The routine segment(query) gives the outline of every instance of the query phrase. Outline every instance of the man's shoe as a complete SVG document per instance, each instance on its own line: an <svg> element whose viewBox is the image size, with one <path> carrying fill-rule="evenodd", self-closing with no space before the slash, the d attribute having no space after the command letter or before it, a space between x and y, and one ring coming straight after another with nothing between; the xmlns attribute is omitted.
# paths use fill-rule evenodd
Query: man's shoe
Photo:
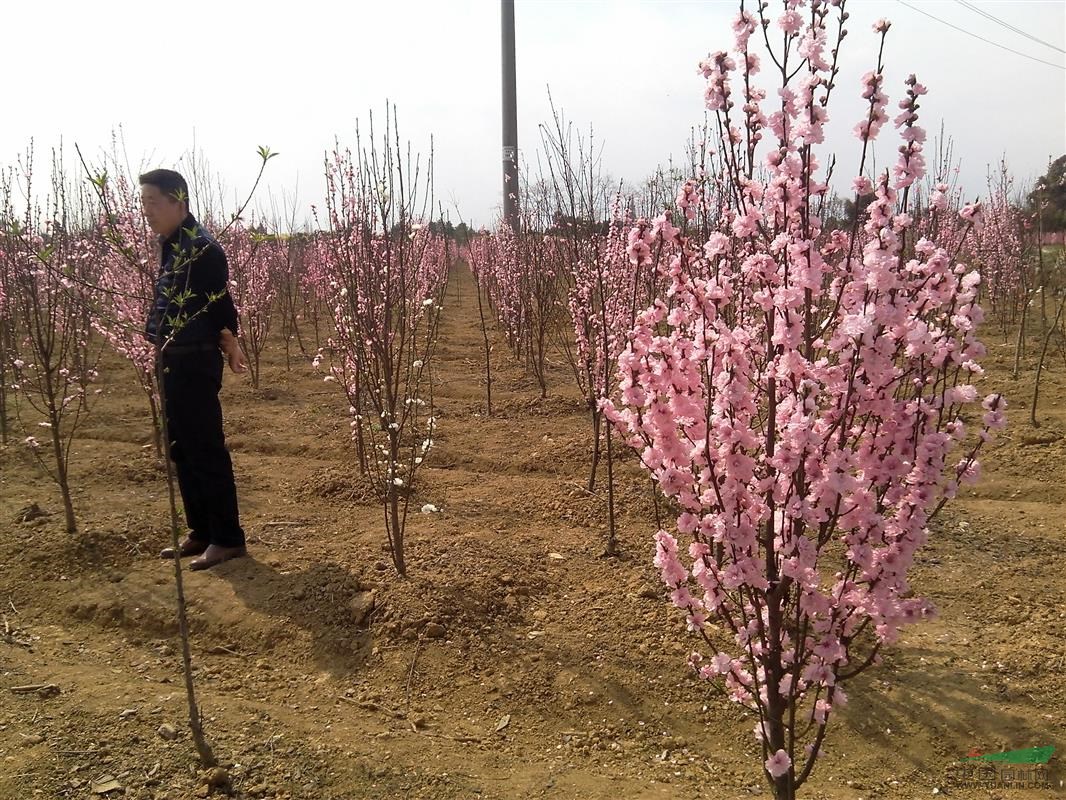
<svg viewBox="0 0 1066 800"><path fill-rule="evenodd" d="M224 547L212 544L206 548L202 556L189 563L190 570L205 570L231 559L247 556L246 546Z"/></svg>
<svg viewBox="0 0 1066 800"><path fill-rule="evenodd" d="M197 556L205 552L208 548L208 542L196 538L188 535L180 545L178 551L179 557L184 558L192 556ZM173 559L175 554L174 547L168 547L161 551L160 557L164 559Z"/></svg>

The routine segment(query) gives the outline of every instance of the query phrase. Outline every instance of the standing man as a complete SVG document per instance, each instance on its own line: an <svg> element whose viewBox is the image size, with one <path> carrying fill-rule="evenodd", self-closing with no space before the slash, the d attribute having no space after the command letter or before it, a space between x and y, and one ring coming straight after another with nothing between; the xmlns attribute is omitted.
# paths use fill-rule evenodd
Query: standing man
<svg viewBox="0 0 1066 800"><path fill-rule="evenodd" d="M174 170L158 169L139 176L142 206L148 224L161 239L161 264L155 287L154 303L146 321L145 336L159 348L157 366L165 396L170 455L175 465L189 532L175 554L173 547L162 550L162 558L199 556L189 564L193 570L208 569L224 561L246 555L245 536L239 522L238 505L231 458L225 444L220 396L224 354L233 373L242 373L248 368L237 340L238 316L228 289L228 264L220 244L201 226L189 211L189 191L185 179Z"/></svg>

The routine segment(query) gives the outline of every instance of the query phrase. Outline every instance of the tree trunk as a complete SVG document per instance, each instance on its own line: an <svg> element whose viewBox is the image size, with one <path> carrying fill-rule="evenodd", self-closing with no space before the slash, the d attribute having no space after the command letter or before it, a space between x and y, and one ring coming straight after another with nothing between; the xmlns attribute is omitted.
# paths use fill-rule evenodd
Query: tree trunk
<svg viewBox="0 0 1066 800"><path fill-rule="evenodd" d="M67 465L60 430L60 415L57 411L56 398L57 390L52 382L50 369L46 369L44 375L47 394L46 400L49 410L49 420L50 430L56 467L56 478L60 489L64 510L66 533L75 535L77 528L67 472Z"/></svg>
<svg viewBox="0 0 1066 800"><path fill-rule="evenodd" d="M1048 347L1051 337L1058 329L1060 320L1066 300L1066 294L1064 294L1062 299L1059 304L1053 324L1047 331L1044 337L1043 344L1038 364L1034 387L1032 403L1030 413L1030 422L1033 427L1038 427L1039 424L1036 418L1036 411L1038 400L1039 384Z"/></svg>
<svg viewBox="0 0 1066 800"><path fill-rule="evenodd" d="M5 445L8 443L8 435L7 412L6 374L3 365L3 356L0 356L0 444ZM3 349L0 349L1 354Z"/></svg>
<svg viewBox="0 0 1066 800"><path fill-rule="evenodd" d="M591 466L588 488L590 492L594 491L601 448L601 426L602 416L598 409L594 405L591 413L594 438L594 449Z"/></svg>
<svg viewBox="0 0 1066 800"><path fill-rule="evenodd" d="M475 287L478 298L478 307L484 347L487 403L487 416L492 417L492 385L491 372L490 345L486 325L480 286L475 276ZM471 272L473 275L473 268Z"/></svg>
<svg viewBox="0 0 1066 800"><path fill-rule="evenodd" d="M618 551L616 535L616 524L614 498L613 460L612 441L612 432L611 425L607 424L606 429L606 449L608 492L608 532L605 556L618 556Z"/></svg>
<svg viewBox="0 0 1066 800"><path fill-rule="evenodd" d="M406 569L404 549L403 531L400 523L399 506L399 494L396 487L390 484L388 495L388 512L389 538L391 552L396 569L401 577L406 577Z"/></svg>
<svg viewBox="0 0 1066 800"><path fill-rule="evenodd" d="M1023 302L1020 323L1016 341L1016 345L1012 375L1013 380L1017 380L1019 376L1020 360L1023 354L1025 342L1026 326L1028 315L1028 308L1032 297L1032 293L1027 293Z"/></svg>
<svg viewBox="0 0 1066 800"><path fill-rule="evenodd" d="M179 628L182 650L183 670L191 732L202 766L206 768L216 766L218 762L205 736L196 697L192 671L190 641L182 570L179 551L179 525L174 485L175 479L171 457L169 434L166 423L166 400L162 374L162 365L158 364L157 385L160 401L161 437L165 444L165 460L170 516L171 545L174 550L174 568Z"/></svg>
<svg viewBox="0 0 1066 800"><path fill-rule="evenodd" d="M71 534L77 533L77 528L66 465L59 433L58 425L53 424L52 433L54 453L56 458L57 470L56 474L60 488L64 509L66 533Z"/></svg>
<svg viewBox="0 0 1066 800"><path fill-rule="evenodd" d="M162 436L161 432L163 427L161 423L159 408L156 401L156 397L150 386L148 392L152 423L153 443L157 458L161 460L164 458L164 452Z"/></svg>

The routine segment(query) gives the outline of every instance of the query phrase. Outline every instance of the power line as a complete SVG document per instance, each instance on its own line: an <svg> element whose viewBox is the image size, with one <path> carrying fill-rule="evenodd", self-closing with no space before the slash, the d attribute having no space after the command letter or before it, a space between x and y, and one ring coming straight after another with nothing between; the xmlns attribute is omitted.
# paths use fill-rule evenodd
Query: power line
<svg viewBox="0 0 1066 800"><path fill-rule="evenodd" d="M899 3L938 22L986 43L1036 62L1057 68L1066 71L1066 66L1061 65L1050 62L1011 48L993 41L955 25L912 5L904 0L898 0Z"/></svg>
<svg viewBox="0 0 1066 800"><path fill-rule="evenodd" d="M977 6L965 0L955 0L964 7L977 13L987 19L997 24L1034 42L1038 43L1062 53L1066 53L1066 49L1038 38L1019 28L1005 21L998 18Z"/></svg>

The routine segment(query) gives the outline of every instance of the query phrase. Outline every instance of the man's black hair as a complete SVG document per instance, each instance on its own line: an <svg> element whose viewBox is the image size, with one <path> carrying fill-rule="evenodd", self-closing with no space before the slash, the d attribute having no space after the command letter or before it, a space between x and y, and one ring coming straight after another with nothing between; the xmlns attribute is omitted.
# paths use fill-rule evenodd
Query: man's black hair
<svg viewBox="0 0 1066 800"><path fill-rule="evenodd" d="M139 185L151 185L156 187L163 193L177 200L184 201L189 208L190 202L188 184L182 175L174 170L164 169L156 169L139 175Z"/></svg>

